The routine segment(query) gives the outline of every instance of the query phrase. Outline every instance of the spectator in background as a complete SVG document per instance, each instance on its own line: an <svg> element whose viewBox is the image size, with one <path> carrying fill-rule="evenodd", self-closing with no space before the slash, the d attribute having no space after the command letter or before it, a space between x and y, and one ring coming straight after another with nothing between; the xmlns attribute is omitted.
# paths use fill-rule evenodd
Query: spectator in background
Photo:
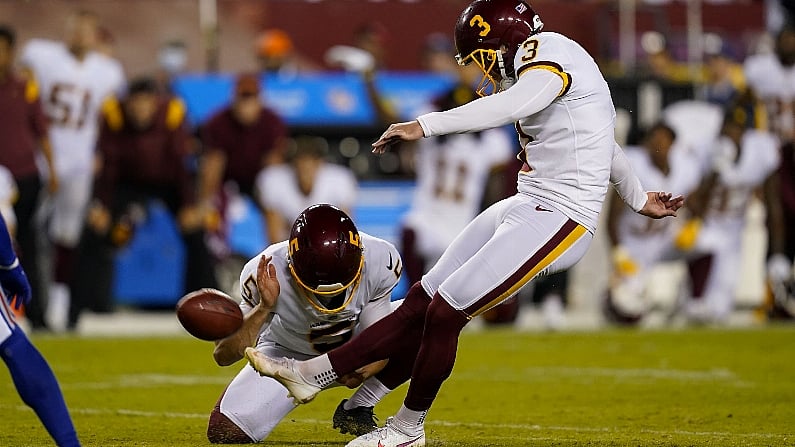
<svg viewBox="0 0 795 447"><path fill-rule="evenodd" d="M679 249L710 256L703 298L686 300L683 310L687 318L701 322L725 323L732 311L742 256L742 237L748 205L755 192L779 166L780 156L776 139L770 132L754 129L756 121L753 104L737 102L727 110L720 136L711 144L708 171L697 190L692 194L688 207L691 217L677 236L675 243Z"/></svg>
<svg viewBox="0 0 795 447"><path fill-rule="evenodd" d="M795 315L795 309L787 309L787 302L792 298L785 285L792 282L792 261L795 256L795 187L793 179L793 162L795 150L795 28L790 24L786 24L778 33L775 40L775 51L771 53L763 53L748 57L743 65L749 88L762 100L766 107L768 126L780 139L781 164L778 170L765 185L765 200L767 211L769 243L767 272L768 286L772 293L768 294L762 310L772 317Z"/></svg>
<svg viewBox="0 0 795 447"><path fill-rule="evenodd" d="M123 90L125 81L121 65L117 61L95 51L98 40L98 18L92 13L78 10L66 18L66 42L33 39L22 51L22 63L33 75L39 84L45 112L50 120L49 136L53 149L54 169L60 186L50 197L49 235L54 247L54 276L50 296L62 307L68 307L69 289L75 265L74 253L80 237L91 192L91 187L94 174L94 153L101 105L105 98ZM28 315L34 329L46 327L45 318L46 299L34 299L28 309Z"/></svg>
<svg viewBox="0 0 795 447"><path fill-rule="evenodd" d="M173 39L167 41L160 46L157 53L158 69L156 77L161 90L165 92L172 92L172 79L183 72L187 63L187 45L183 40L177 39Z"/></svg>
<svg viewBox="0 0 795 447"><path fill-rule="evenodd" d="M642 34L641 46L645 54L645 63L641 70L647 75L660 81L665 81L675 83L687 83L692 81L692 74L689 65L677 61L671 53L664 36L660 33L655 31L649 31Z"/></svg>
<svg viewBox="0 0 795 447"><path fill-rule="evenodd" d="M747 58L744 64L744 72L749 87L764 103L766 107L769 127L779 138L784 145L792 144L795 136L795 109L793 105L795 98L795 29L791 26L786 26L777 34L774 53L755 54Z"/></svg>
<svg viewBox="0 0 795 447"><path fill-rule="evenodd" d="M381 95L375 84L375 78L378 71L383 69L385 65L386 54L385 41L387 37L386 29L379 23L367 23L362 25L355 31L353 46L343 45L335 45L328 49L324 57L327 63L333 67L341 67L347 71L359 73L364 81L367 94L376 114L376 124L386 124L396 121L398 117L396 112Z"/></svg>
<svg viewBox="0 0 795 447"><path fill-rule="evenodd" d="M358 186L353 173L346 167L326 162L324 158L327 152L327 142L321 137L300 136L292 140L288 153L290 163L269 166L258 175L256 182L256 196L265 212L268 229L268 237L271 242L285 240L288 236L292 223L302 211L310 205L324 203L335 205L350 215L355 203Z"/></svg>
<svg viewBox="0 0 795 447"><path fill-rule="evenodd" d="M245 74L238 77L235 83L233 97L230 106L222 110L209 119L202 129L201 133L204 148L200 163L200 201L204 204L211 204L221 218L221 228L225 228L227 204L240 194L254 199L255 183L258 173L268 166L284 162L285 146L288 131L285 123L275 112L263 105L261 98L260 79L254 75Z"/></svg>
<svg viewBox="0 0 795 447"><path fill-rule="evenodd" d="M162 201L175 216L186 248L184 290L189 291L204 287L217 287L211 258L208 253L204 238L204 213L196 204L194 179L188 169L189 139L185 118L185 106L179 99L159 95L155 79L141 78L131 82L127 96L122 100L110 99L103 108L103 120L98 145L98 155L101 159L102 168L97 179L93 203L88 213L88 225L81 244L80 259L82 281L76 282L82 285L70 310L69 327L75 330L81 310L110 302L110 281L113 271L109 266L103 273L87 267L91 262L97 269L111 262L96 264L93 259L106 259L112 245L123 245L131 236L137 218L136 213L154 200ZM93 303L83 301L93 296Z"/></svg>
<svg viewBox="0 0 795 447"><path fill-rule="evenodd" d="M730 48L724 43L721 37L715 34L706 34L704 41L704 47L703 96L705 100L725 108L730 106L745 89L745 78L742 65L736 62L732 56Z"/></svg>
<svg viewBox="0 0 795 447"><path fill-rule="evenodd" d="M10 27L0 26L0 114L3 118L0 122L0 163L11 171L18 192L13 208L17 223L17 237L22 265L30 275L33 293L32 301L38 303L43 302L39 256L40 252L37 235L37 227L34 217L39 201L42 181L36 162L37 153L41 151L48 168L48 192L54 195L58 189L58 176L54 169L53 156L47 133L47 124L40 100L38 84L32 79L25 80L15 75L13 69L15 42L15 33ZM31 321L35 329L45 326L43 313L31 314Z"/></svg>
<svg viewBox="0 0 795 447"><path fill-rule="evenodd" d="M297 53L292 40L286 32L280 29L274 28L263 31L257 38L255 47L258 64L261 71L265 73L276 74L289 78L294 76L298 73L318 70L318 66Z"/></svg>

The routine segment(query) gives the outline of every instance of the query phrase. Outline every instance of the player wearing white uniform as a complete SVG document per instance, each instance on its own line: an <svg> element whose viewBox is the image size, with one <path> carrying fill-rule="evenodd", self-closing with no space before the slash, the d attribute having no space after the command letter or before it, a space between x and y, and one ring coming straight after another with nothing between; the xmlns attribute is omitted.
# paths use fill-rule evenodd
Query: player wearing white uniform
<svg viewBox="0 0 795 447"><path fill-rule="evenodd" d="M288 155L291 163L268 166L258 175L255 184L255 193L265 213L268 227L268 235L271 242L285 239L293 220L308 206L319 203L328 203L337 206L350 213L355 203L358 186L355 177L351 171L345 167L323 161L324 150L320 139L312 137L299 137L294 140L293 152Z"/></svg>
<svg viewBox="0 0 795 447"><path fill-rule="evenodd" d="M244 327L235 335L218 343L214 356L219 365L228 365L242 358L244 347L255 345L257 351L272 356L303 360L319 355L345 343L356 334L391 312L390 294L400 278L401 264L399 255L393 244L358 231L349 217L338 208L327 205L315 205L302 212L294 224L289 240L271 245L245 265L240 276L242 299L240 306L245 316ZM210 419L207 435L211 442L250 442L265 439L279 421L295 407L285 388L276 380L261 376L246 364L224 392ZM365 395L387 391L377 376L368 379L351 401L355 404ZM335 415L335 428L350 432L351 427L340 426L344 402ZM365 399L369 413L369 425L364 432L375 428L371 408L376 403ZM356 385L363 377L356 376L353 383L345 381L346 385ZM374 365L371 373L384 365Z"/></svg>
<svg viewBox="0 0 795 447"><path fill-rule="evenodd" d="M731 108L724 121L721 133L710 146L711 162L711 171L694 194L694 218L684 228L692 228L693 252L711 255L711 263L702 300L689 300L684 307L685 314L694 319L717 322L724 322L732 312L741 259L742 237L748 205L754 193L778 167L780 160L777 139L769 132L748 128L750 115L741 108Z"/></svg>
<svg viewBox="0 0 795 447"><path fill-rule="evenodd" d="M79 241L83 226L85 212L90 199L94 170L94 156L101 106L106 98L122 91L125 82L122 67L117 61L92 50L97 42L97 19L92 13L80 12L70 16L67 21L68 42L62 42L34 39L23 48L21 62L35 77L40 87L43 106L50 123L49 133L53 151L54 167L59 179L59 189L51 198L51 210L49 234L56 248L55 257L54 282L60 285L53 288L52 293L67 297L68 291L65 286L70 282L74 249Z"/></svg>
<svg viewBox="0 0 795 447"><path fill-rule="evenodd" d="M776 39L775 52L758 54L749 56L744 63L744 72L748 85L753 91L766 105L770 129L777 134L784 144L791 143L795 135L795 29L786 27L781 30Z"/></svg>
<svg viewBox="0 0 795 447"><path fill-rule="evenodd" d="M419 142L416 155L417 183L411 208L404 218L404 228L413 232L414 248L426 266L433 265L461 231L479 212L488 177L492 170L509 161L514 144L503 129L490 129L477 134L464 134L425 139Z"/></svg>
<svg viewBox="0 0 795 447"><path fill-rule="evenodd" d="M683 201L666 193L646 193L614 139L615 112L607 84L590 55L575 42L557 33L540 33L542 22L533 9L522 0L476 0L465 9L456 26L455 37L459 63L475 63L485 71L484 80L503 90L454 109L420 116L416 121L394 124L373 145L375 153L382 153L390 143L400 140L414 140L435 135L478 131L518 121L526 162L519 176L519 193L488 208L468 225L419 284L413 285L401 306L343 346L311 360L286 365L250 349L245 352L251 363L261 372L282 381L300 403L310 401L327 383L316 380L317 376L336 378L378 359L390 358L394 353L414 349L416 354L407 396L396 416L387 420L386 426L352 441L349 446L409 447L425 445L424 419L443 382L452 372L460 332L470 319L505 300L538 275L565 269L574 264L587 250L609 183L613 183L633 209L651 217L673 216Z"/></svg>
<svg viewBox="0 0 795 447"><path fill-rule="evenodd" d="M17 198L18 193L16 183L12 174L5 166L0 165L0 212L6 223L11 234L15 234L16 218L14 211L13 206Z"/></svg>
<svg viewBox="0 0 795 447"><path fill-rule="evenodd" d="M748 57L744 65L745 73L749 87L766 103L771 130L779 136L782 145L781 150L782 160L779 172L772 176L765 186L765 202L767 209L767 221L769 237L767 275L769 292L762 307L773 318L783 317L789 319L795 316L795 309L791 305L795 281L793 262L795 254L795 178L792 171L795 149L794 139L795 135L795 28L790 24L781 30L776 39L775 53L760 54Z"/></svg>
<svg viewBox="0 0 795 447"><path fill-rule="evenodd" d="M609 237L612 245L613 271L611 276L606 308L608 317L620 323L637 323L649 308L645 293L649 273L657 263L683 258L673 243L679 229L674 220L651 220L627 209L621 201L615 198L611 201L607 224ZM648 130L641 146L626 148L627 159L646 190L672 190L690 192L696 188L701 178L699 158L679 141L679 136L666 124L658 123Z"/></svg>

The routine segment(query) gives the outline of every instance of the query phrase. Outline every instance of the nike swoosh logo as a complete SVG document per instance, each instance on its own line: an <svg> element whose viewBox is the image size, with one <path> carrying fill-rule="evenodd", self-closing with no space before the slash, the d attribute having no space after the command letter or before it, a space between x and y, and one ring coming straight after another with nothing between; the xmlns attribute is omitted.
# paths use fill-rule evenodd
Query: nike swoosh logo
<svg viewBox="0 0 795 447"><path fill-rule="evenodd" d="M391 271L393 267L393 261L392 256L390 251L389 256L389 262L387 266L387 269Z"/></svg>
<svg viewBox="0 0 795 447"><path fill-rule="evenodd" d="M396 445L395 447L405 447L410 445L419 439L421 438L419 437L416 438L407 442ZM379 447L383 447L380 442L379 440Z"/></svg>
<svg viewBox="0 0 795 447"><path fill-rule="evenodd" d="M543 212L553 212L552 210L546 209L542 207L539 205L538 204L535 208L536 211Z"/></svg>

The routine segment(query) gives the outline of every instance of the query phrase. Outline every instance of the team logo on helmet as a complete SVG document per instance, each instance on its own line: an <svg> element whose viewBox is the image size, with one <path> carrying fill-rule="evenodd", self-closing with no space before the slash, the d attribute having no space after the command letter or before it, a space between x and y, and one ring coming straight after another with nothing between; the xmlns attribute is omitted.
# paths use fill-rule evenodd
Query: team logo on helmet
<svg viewBox="0 0 795 447"><path fill-rule="evenodd" d="M296 220L292 228L288 245L288 265L291 275L300 288L301 292L314 308L323 313L336 313L344 309L352 299L360 281L364 262L363 249L358 231L349 216L333 205L322 204L312 206L303 211ZM337 298L341 296L346 299Z"/></svg>
<svg viewBox="0 0 795 447"><path fill-rule="evenodd" d="M506 0L474 0L461 14L455 28L456 59L461 66L474 63L485 73L475 90L481 97L508 88L515 82L514 59L519 47L527 38L541 30L544 24L526 1Z"/></svg>

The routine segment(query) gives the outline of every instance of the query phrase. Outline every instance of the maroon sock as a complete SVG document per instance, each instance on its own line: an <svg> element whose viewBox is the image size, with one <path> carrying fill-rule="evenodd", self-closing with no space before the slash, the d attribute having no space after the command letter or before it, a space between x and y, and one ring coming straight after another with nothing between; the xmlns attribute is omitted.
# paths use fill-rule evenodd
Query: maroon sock
<svg viewBox="0 0 795 447"><path fill-rule="evenodd" d="M416 234L414 230L405 226L401 233L401 256L403 260L403 271L411 284L413 284L420 281L425 269L425 263L423 258L418 252L416 245Z"/></svg>
<svg viewBox="0 0 795 447"><path fill-rule="evenodd" d="M412 329L419 334L413 334L409 337L406 337L406 343L401 350L393 352L390 356L387 365L375 377L388 389L393 390L410 379L420 346L422 339L422 326L418 325Z"/></svg>
<svg viewBox="0 0 795 447"><path fill-rule="evenodd" d="M417 344L422 335L425 313L431 300L418 281L410 289L403 303L393 312L367 328L351 340L340 347L328 352L329 360L336 373L340 376L350 373L361 367L376 361L389 358L394 354L411 348L412 344Z"/></svg>
<svg viewBox="0 0 795 447"><path fill-rule="evenodd" d="M713 256L710 254L695 259L689 262L688 263L688 272L691 280L692 296L693 299L701 299L703 295L711 270Z"/></svg>
<svg viewBox="0 0 795 447"><path fill-rule="evenodd" d="M453 309L444 299L437 295L428 307L422 341L414 366L408 392L404 404L409 410L420 411L429 410L442 384L451 373L455 360L459 334L469 320L464 313Z"/></svg>
<svg viewBox="0 0 795 447"><path fill-rule="evenodd" d="M74 265L75 249L58 244L55 244L55 266L53 274L54 280L57 283L69 284L72 278L73 267Z"/></svg>

